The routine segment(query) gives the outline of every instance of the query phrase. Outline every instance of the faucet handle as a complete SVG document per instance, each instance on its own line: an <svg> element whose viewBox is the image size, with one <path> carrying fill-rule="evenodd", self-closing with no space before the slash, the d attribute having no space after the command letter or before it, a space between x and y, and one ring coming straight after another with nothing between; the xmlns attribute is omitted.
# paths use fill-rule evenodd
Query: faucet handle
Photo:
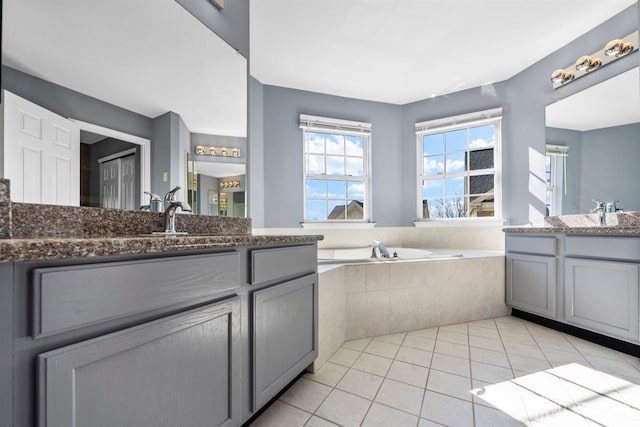
<svg viewBox="0 0 640 427"><path fill-rule="evenodd" d="M179 186L177 186L165 194L164 199L164 200L168 202L172 202L175 201L175 193L182 188Z"/></svg>
<svg viewBox="0 0 640 427"><path fill-rule="evenodd" d="M596 199L592 199L592 200L596 205L595 209L593 210L595 211L599 209L604 209L605 207L605 203L601 201Z"/></svg>

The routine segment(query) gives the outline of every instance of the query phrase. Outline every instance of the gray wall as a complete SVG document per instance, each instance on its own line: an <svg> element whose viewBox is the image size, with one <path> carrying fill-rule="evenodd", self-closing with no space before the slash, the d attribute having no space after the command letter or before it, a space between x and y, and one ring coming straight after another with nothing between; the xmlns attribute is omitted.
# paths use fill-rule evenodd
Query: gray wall
<svg viewBox="0 0 640 427"><path fill-rule="evenodd" d="M586 213L594 207L593 198L606 202L620 200L619 207L635 211L640 210L640 195L636 183L640 182L640 168L638 164L640 157L640 123L582 132L551 128L547 128L547 141L570 147L567 162L568 195L563 200L563 214Z"/></svg>
<svg viewBox="0 0 640 427"><path fill-rule="evenodd" d="M21 97L39 105L59 115L90 123L148 139L152 138L152 119L117 106L38 78L6 66L2 65L2 88L8 90Z"/></svg>
<svg viewBox="0 0 640 427"><path fill-rule="evenodd" d="M264 104L264 187L265 227L296 227L303 221L303 142L302 131L299 127L299 114L306 114L367 122L372 123L370 172L372 195L372 208L371 219L380 226L401 226L402 190L401 107L396 105L359 100L271 86L263 86Z"/></svg>
<svg viewBox="0 0 640 427"><path fill-rule="evenodd" d="M247 184L248 197L247 216L252 219L252 224L254 228L265 228L265 200L264 193L265 189L264 154L264 95L263 86L259 81L250 76L248 91L248 123L249 127L248 132L248 160L247 173L248 177Z"/></svg>
<svg viewBox="0 0 640 427"><path fill-rule="evenodd" d="M183 187L176 195L177 200L186 200L186 185L185 154L189 149L190 134L180 116L172 111L153 119L153 140L151 156L151 181L153 192L158 194L162 197L165 193L177 186ZM166 172L167 180L163 180Z"/></svg>
<svg viewBox="0 0 640 427"><path fill-rule="evenodd" d="M297 227L303 219L303 194L302 135L298 125L299 113L371 122L373 126L372 148L372 219L380 226L409 226L416 218L416 161L417 152L414 126L415 122L497 107L503 107L502 149L503 217L510 224L541 223L545 212L545 107L549 104L637 66L640 54L634 53L555 91L548 79L552 71L572 63L580 56L599 50L608 41L638 30L638 8L636 4L504 82L463 91L402 106L358 100L271 86L256 87L260 84L253 80L250 84L250 139L258 141L262 135L264 178L250 176L250 192L259 179L264 183L264 227ZM256 209L259 200L251 199L252 217ZM251 151L258 142L250 141ZM262 106L262 117L257 111ZM252 172L257 165L250 165Z"/></svg>
<svg viewBox="0 0 640 427"><path fill-rule="evenodd" d="M208 194L209 191L215 191L217 194L219 190L218 178L213 177L205 175L199 174L198 177L198 214L209 215ZM212 212L213 215L217 215L217 212Z"/></svg>
<svg viewBox="0 0 640 427"><path fill-rule="evenodd" d="M210 0L175 0L195 17L208 27L231 46L242 54L245 58L249 58L249 0L226 0L224 3L224 8L220 10L213 6Z"/></svg>

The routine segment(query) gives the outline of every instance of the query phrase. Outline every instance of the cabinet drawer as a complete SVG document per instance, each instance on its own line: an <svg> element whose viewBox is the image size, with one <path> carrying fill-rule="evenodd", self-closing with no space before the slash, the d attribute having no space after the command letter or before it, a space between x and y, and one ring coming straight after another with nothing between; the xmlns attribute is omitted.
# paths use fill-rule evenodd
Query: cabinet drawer
<svg viewBox="0 0 640 427"><path fill-rule="evenodd" d="M33 337L39 337L77 328L103 321L182 303L203 301L218 293L238 287L240 279L239 255L236 251L204 255L157 258L145 260L77 265L33 269L34 305Z"/></svg>
<svg viewBox="0 0 640 427"><path fill-rule="evenodd" d="M279 248L255 250L251 251L251 284L266 282L275 279L293 277L293 276L316 272L317 266L317 250L315 245L305 245L303 246L298 246Z"/></svg>
<svg viewBox="0 0 640 427"><path fill-rule="evenodd" d="M631 260L640 260L640 238L632 237L602 237L580 236L567 236L565 252L567 256L579 256L616 259Z"/></svg>
<svg viewBox="0 0 640 427"><path fill-rule="evenodd" d="M506 242L506 248L508 252L516 252L556 256L556 237L524 236L507 235Z"/></svg>

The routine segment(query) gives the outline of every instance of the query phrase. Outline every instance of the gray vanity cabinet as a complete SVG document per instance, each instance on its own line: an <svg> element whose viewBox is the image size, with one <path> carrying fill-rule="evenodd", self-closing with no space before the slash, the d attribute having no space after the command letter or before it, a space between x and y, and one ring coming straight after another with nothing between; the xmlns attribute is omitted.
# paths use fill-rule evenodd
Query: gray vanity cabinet
<svg viewBox="0 0 640 427"><path fill-rule="evenodd" d="M565 258L565 320L571 324L625 339L638 340L638 329L639 325L638 308L639 271L638 264L599 260Z"/></svg>
<svg viewBox="0 0 640 427"><path fill-rule="evenodd" d="M239 296L224 301L51 351L39 355L38 360L40 390L40 427L50 427L177 426L235 426L241 424L239 417L240 402L239 387L240 364L238 360L240 329L240 307Z"/></svg>
<svg viewBox="0 0 640 427"><path fill-rule="evenodd" d="M508 236L507 241L506 270L506 301L509 306L547 317L556 318L556 273L555 238L551 237Z"/></svg>
<svg viewBox="0 0 640 427"><path fill-rule="evenodd" d="M254 410L265 404L314 361L317 355L317 304L318 286L317 275L313 274L302 278L256 291L252 293L253 313L253 369L254 387L253 406Z"/></svg>

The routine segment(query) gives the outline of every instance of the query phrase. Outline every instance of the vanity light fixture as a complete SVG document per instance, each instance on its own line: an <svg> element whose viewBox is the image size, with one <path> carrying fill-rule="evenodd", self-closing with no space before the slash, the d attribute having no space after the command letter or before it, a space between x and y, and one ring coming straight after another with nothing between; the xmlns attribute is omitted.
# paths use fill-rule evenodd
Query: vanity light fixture
<svg viewBox="0 0 640 427"><path fill-rule="evenodd" d="M220 188L235 188L240 187L241 183L240 181L236 180L234 181L230 181L220 182L219 184Z"/></svg>
<svg viewBox="0 0 640 427"><path fill-rule="evenodd" d="M586 55L582 56L576 60L575 64L556 70L550 75L554 90L620 58L638 49L639 39L639 33L636 31L628 35L622 38L612 40L608 43L600 50L590 55Z"/></svg>
<svg viewBox="0 0 640 427"><path fill-rule="evenodd" d="M551 76L551 80L554 84L559 83L563 84L572 80L576 77L574 73L570 71L566 71L562 69L558 69L553 72Z"/></svg>
<svg viewBox="0 0 640 427"><path fill-rule="evenodd" d="M576 61L575 66L576 70L589 72L594 70L598 68L602 65L602 60L598 58L593 58L590 56L582 56Z"/></svg>
<svg viewBox="0 0 640 427"><path fill-rule="evenodd" d="M198 155L207 156L211 156L232 157L239 158L241 152L239 148L231 148L223 147L207 146L197 145L194 152Z"/></svg>
<svg viewBox="0 0 640 427"><path fill-rule="evenodd" d="M604 52L606 56L615 56L616 58L627 54L634 50L634 45L630 42L625 42L619 39L611 40L605 47L605 51Z"/></svg>

